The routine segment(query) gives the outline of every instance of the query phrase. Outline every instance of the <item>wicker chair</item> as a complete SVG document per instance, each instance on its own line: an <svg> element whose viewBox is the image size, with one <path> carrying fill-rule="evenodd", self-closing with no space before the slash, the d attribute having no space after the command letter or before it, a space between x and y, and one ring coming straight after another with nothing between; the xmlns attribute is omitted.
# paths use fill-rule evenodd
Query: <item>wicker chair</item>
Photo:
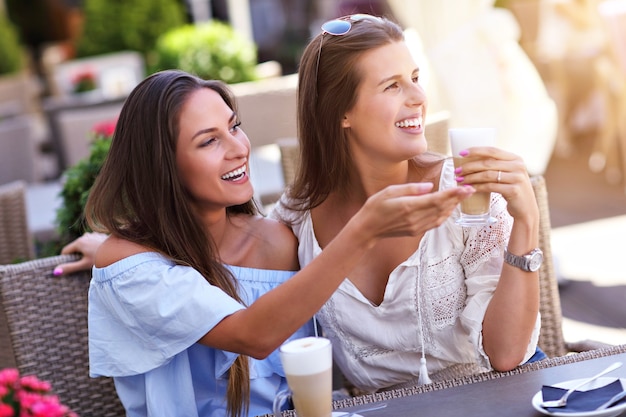
<svg viewBox="0 0 626 417"><path fill-rule="evenodd" d="M112 379L108 378L90 378L88 360L87 297L91 271L85 271L64 277L54 277L51 272L56 265L77 258L67 255L40 259L17 264L0 266L0 367L17 367L21 374L31 374L50 382L60 401L81 416L124 416L124 410L117 396ZM2 323L3 316L7 323Z"/></svg>
<svg viewBox="0 0 626 417"><path fill-rule="evenodd" d="M34 244L32 235L29 230L26 206L26 181L18 180L0 186L0 264L8 264L17 261L24 261L34 258Z"/></svg>
<svg viewBox="0 0 626 417"><path fill-rule="evenodd" d="M550 237L551 229L548 195L545 179L540 175L530 177L540 211L540 221L539 244L544 253L544 262L539 272L540 284L540 310L542 318L539 346L550 357L559 357L571 352L580 352L610 346L603 343L588 340L571 343L565 343L562 328L562 314L558 284L553 262ZM283 169L285 184L290 184L293 179L298 164L299 156L298 144L296 139L285 139L277 142L281 152L281 161ZM447 133L439 133L435 141L447 140ZM439 144L435 149L446 149Z"/></svg>
<svg viewBox="0 0 626 417"><path fill-rule="evenodd" d="M540 175L534 175L531 179L540 214L539 239L539 245L544 253L544 261L539 271L540 287L540 308L542 324L539 340L539 347L550 357L558 357L573 352L581 352L605 348L609 348L612 345L592 340L584 340L573 342L566 342L563 335L562 324L562 312L557 278L554 267L550 239L551 229L548 194L545 179Z"/></svg>
<svg viewBox="0 0 626 417"><path fill-rule="evenodd" d="M539 347L550 357L564 356L569 350L564 340L562 325L562 314L557 277L554 269L550 236L551 228L547 189L544 176L533 176L531 179L540 214L539 239L539 245L544 253L544 261L539 271L540 287L540 296L541 328L539 340Z"/></svg>

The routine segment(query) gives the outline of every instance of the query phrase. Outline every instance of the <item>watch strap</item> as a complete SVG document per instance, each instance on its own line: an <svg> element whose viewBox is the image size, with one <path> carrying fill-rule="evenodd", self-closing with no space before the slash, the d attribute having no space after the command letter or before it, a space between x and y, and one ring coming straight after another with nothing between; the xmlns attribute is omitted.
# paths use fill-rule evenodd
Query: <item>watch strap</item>
<svg viewBox="0 0 626 417"><path fill-rule="evenodd" d="M543 260L543 253L540 248L535 248L528 253L524 255L520 256L513 254L506 249L505 248L504 255L504 261L509 264L516 267L521 269L527 272L534 272L538 270Z"/></svg>

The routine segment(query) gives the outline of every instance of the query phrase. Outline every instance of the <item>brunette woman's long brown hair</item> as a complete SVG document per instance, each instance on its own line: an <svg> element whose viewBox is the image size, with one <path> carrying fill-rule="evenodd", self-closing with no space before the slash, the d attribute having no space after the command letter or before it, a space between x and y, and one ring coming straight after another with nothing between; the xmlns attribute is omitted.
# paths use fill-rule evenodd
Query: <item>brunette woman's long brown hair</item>
<svg viewBox="0 0 626 417"><path fill-rule="evenodd" d="M308 210L319 205L334 191L349 192L349 181L353 167L346 134L342 124L343 115L355 105L357 97L356 93L363 77L359 71L358 62L363 53L382 46L404 40L403 32L400 26L384 17L378 20L368 19L353 21L350 30L342 35L333 35L323 32L316 36L306 47L301 58L299 70L297 119L300 150L300 164L289 192L294 201L290 208L297 210ZM418 166L423 162L415 160L414 164ZM432 166L432 162L425 165Z"/></svg>
<svg viewBox="0 0 626 417"><path fill-rule="evenodd" d="M218 81L206 81L181 71L172 70L153 74L140 83L127 98L119 116L108 155L90 193L85 210L86 218L93 230L103 231L153 249L163 254L178 264L192 267L201 273L209 283L220 288L240 302L236 280L220 261L218 250L211 236L201 222L190 204L190 195L181 183L176 163L176 147L181 109L191 94L199 89L208 88L217 91L231 109L237 111L234 97L225 84ZM249 367L247 357L240 355L230 369L227 396L228 414L235 417L247 414L250 394ZM244 204L227 208L227 213L257 214L257 208L252 200Z"/></svg>

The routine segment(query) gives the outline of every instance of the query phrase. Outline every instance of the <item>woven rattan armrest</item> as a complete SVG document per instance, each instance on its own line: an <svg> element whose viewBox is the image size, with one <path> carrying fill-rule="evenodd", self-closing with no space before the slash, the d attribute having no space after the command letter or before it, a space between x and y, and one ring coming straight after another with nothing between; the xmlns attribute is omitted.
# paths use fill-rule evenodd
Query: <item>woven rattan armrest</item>
<svg viewBox="0 0 626 417"><path fill-rule="evenodd" d="M0 334L0 339L9 344L12 349L14 364L23 375L31 374L49 382L61 401L79 415L104 417L123 416L124 411L117 396L113 382L110 378L93 378L89 377L87 310L87 298L91 271L85 271L57 278L51 273L56 265L77 259L76 255L66 255L39 259L18 264L0 266L0 308L6 319L9 334Z"/></svg>

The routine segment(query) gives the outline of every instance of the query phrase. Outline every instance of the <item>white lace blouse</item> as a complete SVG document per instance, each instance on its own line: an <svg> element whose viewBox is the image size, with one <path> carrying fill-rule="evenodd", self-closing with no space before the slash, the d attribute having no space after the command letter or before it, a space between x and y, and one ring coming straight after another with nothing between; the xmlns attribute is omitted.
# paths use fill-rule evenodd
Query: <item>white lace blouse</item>
<svg viewBox="0 0 626 417"><path fill-rule="evenodd" d="M441 225L425 234L416 252L391 272L381 305L374 305L362 295L347 277L317 315L325 335L332 340L334 359L346 377L359 389L370 391L415 381L419 375L421 353L424 349L430 376L454 365L463 364L475 364L478 370L491 370L490 362L482 347L482 323L485 312L499 278L503 260L503 251L507 244L513 221L506 209L506 202L500 194L492 194L491 213L499 220L496 224L482 228L465 228L454 224L454 215ZM284 205L284 195L270 215L290 225L299 240L299 260L302 268L322 251L315 236L310 213L289 211ZM456 186L451 159L444 162L440 183L440 190ZM534 354L538 339L540 320L538 316L523 363Z"/></svg>

